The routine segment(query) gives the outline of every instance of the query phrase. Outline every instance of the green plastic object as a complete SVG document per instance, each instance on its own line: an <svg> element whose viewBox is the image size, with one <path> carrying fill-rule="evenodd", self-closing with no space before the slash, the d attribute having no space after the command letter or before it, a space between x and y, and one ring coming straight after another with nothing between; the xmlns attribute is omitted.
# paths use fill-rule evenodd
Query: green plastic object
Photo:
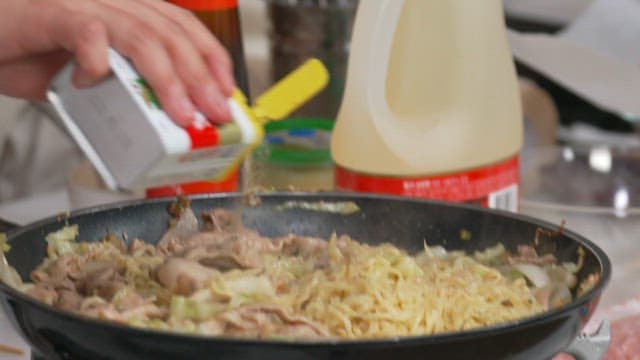
<svg viewBox="0 0 640 360"><path fill-rule="evenodd" d="M265 126L266 137L262 145L257 149L256 154L262 154L268 163L286 166L319 166L331 164L332 160L330 152L330 135L334 125L334 121L318 118L293 118L269 123Z"/></svg>

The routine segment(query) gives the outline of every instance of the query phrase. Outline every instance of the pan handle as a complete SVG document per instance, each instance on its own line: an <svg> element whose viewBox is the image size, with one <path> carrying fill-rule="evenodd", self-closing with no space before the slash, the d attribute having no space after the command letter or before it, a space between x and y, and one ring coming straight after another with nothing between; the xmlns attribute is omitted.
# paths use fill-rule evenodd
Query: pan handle
<svg viewBox="0 0 640 360"><path fill-rule="evenodd" d="M610 323L607 321L603 322L595 333L590 335L582 334L578 336L565 352L575 357L576 360L601 360L605 355L609 347L611 338L610 327Z"/></svg>
<svg viewBox="0 0 640 360"><path fill-rule="evenodd" d="M0 218L0 233L4 232L8 232L15 229L19 227L20 226L16 224L6 220Z"/></svg>

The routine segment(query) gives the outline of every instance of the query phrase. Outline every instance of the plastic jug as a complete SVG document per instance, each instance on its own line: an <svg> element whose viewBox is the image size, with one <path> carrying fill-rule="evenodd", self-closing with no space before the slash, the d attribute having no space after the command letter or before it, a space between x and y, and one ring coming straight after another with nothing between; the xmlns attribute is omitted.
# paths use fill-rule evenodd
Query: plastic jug
<svg viewBox="0 0 640 360"><path fill-rule="evenodd" d="M336 189L382 193L475 203L490 207L516 210L518 201L518 154L523 142L523 122L515 68L507 40L501 0L375 0L360 2L354 27L345 93L333 133L331 148L336 167Z"/></svg>

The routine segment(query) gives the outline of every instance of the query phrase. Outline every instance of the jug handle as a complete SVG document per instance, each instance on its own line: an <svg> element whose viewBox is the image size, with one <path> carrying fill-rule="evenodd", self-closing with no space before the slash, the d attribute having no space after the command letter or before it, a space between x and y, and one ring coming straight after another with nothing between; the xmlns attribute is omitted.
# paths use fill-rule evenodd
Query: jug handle
<svg viewBox="0 0 640 360"><path fill-rule="evenodd" d="M387 103L385 94L386 86L387 73L391 56L392 46L401 13L404 6L405 0L380 0L382 4L379 8L378 17L372 32L373 35L371 39L368 74L366 78L368 83L366 87L367 99L369 103L370 109L375 109L374 114L374 122L376 118L390 118L390 111L387 106L382 105Z"/></svg>

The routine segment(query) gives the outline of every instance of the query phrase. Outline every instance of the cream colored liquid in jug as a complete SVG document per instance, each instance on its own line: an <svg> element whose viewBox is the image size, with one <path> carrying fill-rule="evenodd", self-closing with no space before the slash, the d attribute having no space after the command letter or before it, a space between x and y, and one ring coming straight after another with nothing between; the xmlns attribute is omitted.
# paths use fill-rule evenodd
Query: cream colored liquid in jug
<svg viewBox="0 0 640 360"><path fill-rule="evenodd" d="M355 22L345 94L332 136L332 154L336 163L336 188L344 190L395 194L454 201L472 202L491 207L513 210L517 209L518 153L523 141L522 114L514 65L507 41L501 0L374 0L361 2Z"/></svg>

